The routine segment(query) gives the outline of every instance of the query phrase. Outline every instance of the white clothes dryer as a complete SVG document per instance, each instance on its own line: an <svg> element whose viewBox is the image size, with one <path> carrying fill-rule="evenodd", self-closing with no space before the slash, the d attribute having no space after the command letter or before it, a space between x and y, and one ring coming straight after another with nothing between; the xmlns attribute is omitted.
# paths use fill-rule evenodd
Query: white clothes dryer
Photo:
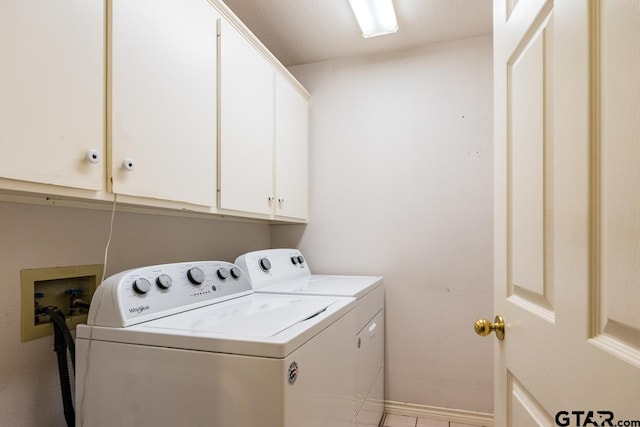
<svg viewBox="0 0 640 427"><path fill-rule="evenodd" d="M110 277L99 286L91 304L87 325L78 325L76 344L77 371L76 384L76 426L97 427L205 426L210 427L353 427L356 422L353 407L355 352L351 336L356 332L354 298L258 294L253 291L248 277L235 265L220 260L159 265L132 269Z"/></svg>
<svg viewBox="0 0 640 427"><path fill-rule="evenodd" d="M383 278L376 276L356 276L311 274L307 261L298 249L270 249L247 253L237 258L235 262L251 279L255 292L276 295L305 295L321 297L332 296L356 298L355 316L357 333L353 334L356 350L356 372L355 411L358 426L378 426L384 411L384 295Z"/></svg>

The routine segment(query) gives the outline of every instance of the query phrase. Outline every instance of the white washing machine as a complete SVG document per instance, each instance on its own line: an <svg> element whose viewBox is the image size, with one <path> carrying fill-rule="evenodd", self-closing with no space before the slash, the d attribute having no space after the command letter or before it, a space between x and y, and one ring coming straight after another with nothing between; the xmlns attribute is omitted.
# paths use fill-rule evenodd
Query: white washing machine
<svg viewBox="0 0 640 427"><path fill-rule="evenodd" d="M355 407L358 426L378 426L384 411L384 295L383 278L375 276L356 276L311 274L308 264L300 251L295 249L271 249L247 253L236 259L235 263L250 276L255 292L274 295L279 294L299 295L352 297L356 299L355 315L357 332L352 337L356 351L356 376Z"/></svg>
<svg viewBox="0 0 640 427"><path fill-rule="evenodd" d="M219 261L159 265L133 269L110 277L99 286L91 304L87 325L78 325L76 344L76 425L88 427L136 426L281 427L353 427L356 422L353 406L355 351L351 337L356 331L354 298L258 294L253 291L248 277L235 265Z"/></svg>

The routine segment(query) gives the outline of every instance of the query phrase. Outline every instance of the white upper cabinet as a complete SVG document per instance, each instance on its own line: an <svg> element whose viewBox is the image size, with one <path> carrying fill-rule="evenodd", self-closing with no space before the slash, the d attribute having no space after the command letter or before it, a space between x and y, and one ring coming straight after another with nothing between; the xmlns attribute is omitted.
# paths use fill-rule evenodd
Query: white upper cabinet
<svg viewBox="0 0 640 427"><path fill-rule="evenodd" d="M219 164L220 182L220 192L219 207L223 209L268 215L272 213L275 196L273 192L273 149L274 127L274 86L275 70L263 55L235 28L225 20L222 20L220 40L220 73L220 160Z"/></svg>
<svg viewBox="0 0 640 427"><path fill-rule="evenodd" d="M1 0L0 5L0 146L0 178L93 190L105 189L104 116L104 55L105 13L103 0L70 0L60 1L38 0Z"/></svg>
<svg viewBox="0 0 640 427"><path fill-rule="evenodd" d="M275 189L276 199L274 215L300 219L307 219L308 215L308 103L306 98L286 79L281 74L277 74L276 81L275 170Z"/></svg>
<svg viewBox="0 0 640 427"><path fill-rule="evenodd" d="M221 28L220 61L220 159L219 163L220 183L219 208L285 219L306 220L308 215L307 140L307 98L271 62L232 25L223 20Z"/></svg>
<svg viewBox="0 0 640 427"><path fill-rule="evenodd" d="M94 201L111 201L116 193L126 204L265 219L298 222L308 220L307 143L307 93L220 0L0 0L0 192L20 191L27 194Z"/></svg>
<svg viewBox="0 0 640 427"><path fill-rule="evenodd" d="M113 193L175 201L214 207L216 201L217 111L217 28L220 15L207 0L113 0L110 53L111 127L110 143L111 155L110 175Z"/></svg>

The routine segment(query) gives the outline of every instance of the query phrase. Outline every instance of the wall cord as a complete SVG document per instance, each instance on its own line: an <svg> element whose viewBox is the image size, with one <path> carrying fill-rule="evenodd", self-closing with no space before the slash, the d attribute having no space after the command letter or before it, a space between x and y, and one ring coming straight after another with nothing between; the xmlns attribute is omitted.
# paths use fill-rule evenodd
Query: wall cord
<svg viewBox="0 0 640 427"><path fill-rule="evenodd" d="M82 394L79 401L76 406L80 414L79 425L81 427L84 423L83 416L85 401L85 396L88 390L88 378L89 366L91 362L91 358L90 356L93 339L93 333L94 329L92 328L89 335L87 347L86 360L85 368L83 374ZM104 252L103 269L102 277L99 283L102 283L105 279L107 269L108 257L110 245L112 239L117 201L117 194L114 193L113 205L112 208L110 221L109 232ZM98 299L97 304L94 308L94 311L96 318L99 311L101 299Z"/></svg>

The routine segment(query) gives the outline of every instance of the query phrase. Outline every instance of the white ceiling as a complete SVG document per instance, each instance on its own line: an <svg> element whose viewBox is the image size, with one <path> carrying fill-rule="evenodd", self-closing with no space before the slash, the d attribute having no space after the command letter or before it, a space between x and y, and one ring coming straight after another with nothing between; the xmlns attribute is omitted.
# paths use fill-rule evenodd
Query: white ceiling
<svg viewBox="0 0 640 427"><path fill-rule="evenodd" d="M223 0L229 7L285 66L290 66L343 57L368 55L405 49L432 43L491 34L492 30L492 0L393 0L400 28L396 34L367 39L362 37L348 0Z"/></svg>

